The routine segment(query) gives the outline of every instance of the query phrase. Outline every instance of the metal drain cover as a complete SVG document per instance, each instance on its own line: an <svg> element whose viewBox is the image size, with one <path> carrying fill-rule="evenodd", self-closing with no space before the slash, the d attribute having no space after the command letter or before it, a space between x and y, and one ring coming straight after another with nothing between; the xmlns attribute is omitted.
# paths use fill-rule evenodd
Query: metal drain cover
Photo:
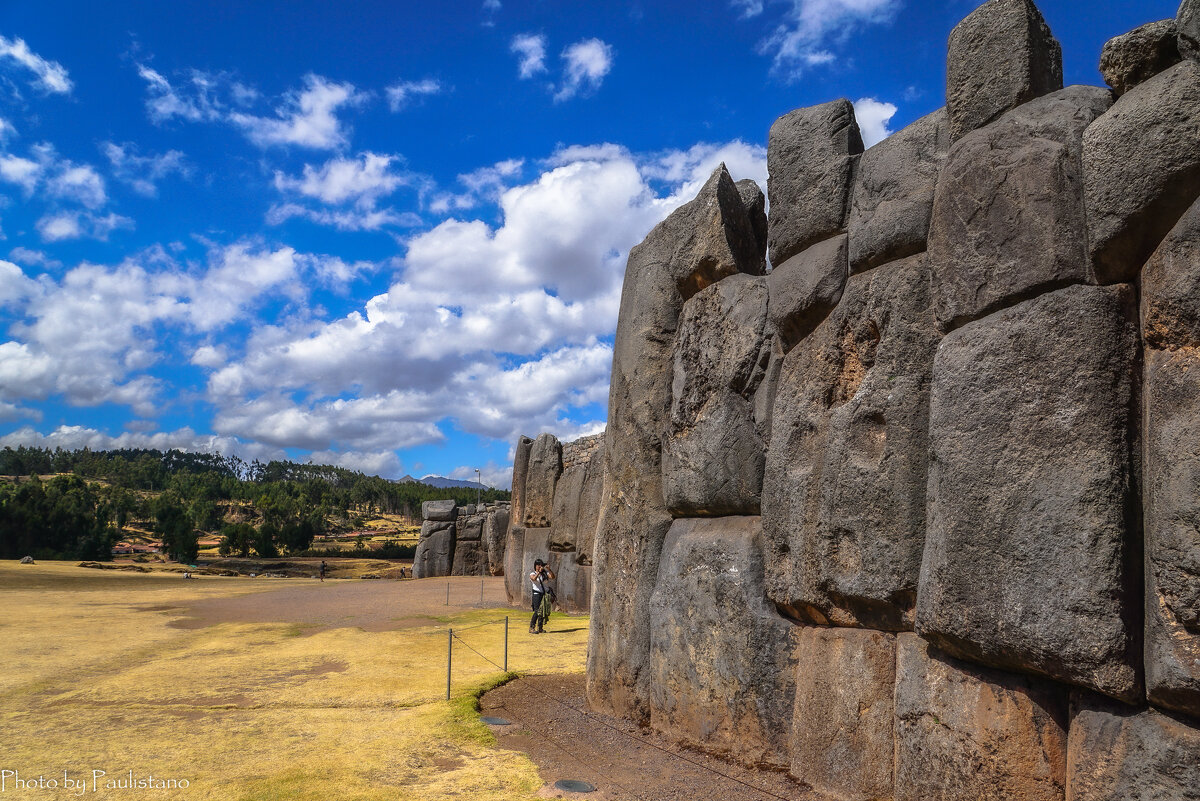
<svg viewBox="0 0 1200 801"><path fill-rule="evenodd" d="M490 717L484 716L480 718L485 724L496 726L502 726L511 725L510 721L506 719L498 717Z"/></svg>
<svg viewBox="0 0 1200 801"><path fill-rule="evenodd" d="M585 793L594 792L597 788L593 785L584 781L566 779L556 781L553 785L555 789L571 792L576 792Z"/></svg>

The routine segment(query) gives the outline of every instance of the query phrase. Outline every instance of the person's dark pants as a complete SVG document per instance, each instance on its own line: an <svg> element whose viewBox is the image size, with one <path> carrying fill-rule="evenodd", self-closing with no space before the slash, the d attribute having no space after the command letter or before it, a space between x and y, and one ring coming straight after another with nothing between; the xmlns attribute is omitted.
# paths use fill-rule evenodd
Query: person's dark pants
<svg viewBox="0 0 1200 801"><path fill-rule="evenodd" d="M542 629L544 623L541 619L541 606L544 594L543 592L533 591L532 596L532 605L533 615L530 624L530 630Z"/></svg>

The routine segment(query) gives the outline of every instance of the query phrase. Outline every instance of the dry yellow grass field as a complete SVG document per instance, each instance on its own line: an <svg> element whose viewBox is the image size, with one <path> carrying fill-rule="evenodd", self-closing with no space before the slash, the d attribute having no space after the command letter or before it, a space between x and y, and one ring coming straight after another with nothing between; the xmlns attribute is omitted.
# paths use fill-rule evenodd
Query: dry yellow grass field
<svg viewBox="0 0 1200 801"><path fill-rule="evenodd" d="M501 671L456 642L451 703L444 700L447 627L455 627L464 641L498 663L502 661L503 626L491 623L511 613L509 668L524 672L578 672L584 667L588 619L558 616L550 622L554 635L530 637L520 610L432 606L445 591L446 580L391 582L230 579L210 577L188 582L175 575L90 570L66 564L21 565L0 561L0 641L5 669L0 674L0 771L16 771L23 782L43 777L58 788L16 788L13 774L4 775L4 798L60 798L70 796L63 779L86 780L87 797L251 800L260 799L530 799L541 784L534 766L523 755L500 750L474 711L474 692L502 678ZM187 781L186 789L104 789L105 781L126 781L136 779ZM455 600L467 604L479 588L479 579L454 580ZM357 609L373 609L367 631ZM93 794L92 771L106 771ZM306 599L322 611L305 618ZM204 609L220 609L223 616L204 618ZM405 609L406 597L425 599Z"/></svg>

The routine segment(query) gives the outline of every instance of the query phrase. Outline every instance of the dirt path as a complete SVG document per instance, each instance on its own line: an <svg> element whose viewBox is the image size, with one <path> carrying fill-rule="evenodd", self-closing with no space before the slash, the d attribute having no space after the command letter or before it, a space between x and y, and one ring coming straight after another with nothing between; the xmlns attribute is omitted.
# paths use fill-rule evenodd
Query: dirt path
<svg viewBox="0 0 1200 801"><path fill-rule="evenodd" d="M329 628L354 627L369 631L385 631L429 625L434 618L461 611L466 608L491 608L507 606L503 577L452 577L399 581L365 580L263 579L233 579L240 581L256 581L278 585L262 591L239 596L198 601L178 608L181 618L171 623L175 628L198 629L221 623L290 623L301 625L307 634ZM168 611L160 607L145 607L146 611ZM446 598L449 585L449 606Z"/></svg>
<svg viewBox="0 0 1200 801"><path fill-rule="evenodd" d="M535 763L546 783L541 796L616 801L696 801L703 798L724 801L777 801L781 798L799 801L817 801L821 797L781 773L747 769L716 758L680 748L655 733L644 731L632 723L590 711L586 704L583 674L563 676L531 676L513 681L486 694L481 700L482 715L507 719L512 725L493 727L501 747L526 752ZM583 780L597 787L597 791L585 794L562 792L552 788L559 779ZM768 792L759 792L748 784Z"/></svg>

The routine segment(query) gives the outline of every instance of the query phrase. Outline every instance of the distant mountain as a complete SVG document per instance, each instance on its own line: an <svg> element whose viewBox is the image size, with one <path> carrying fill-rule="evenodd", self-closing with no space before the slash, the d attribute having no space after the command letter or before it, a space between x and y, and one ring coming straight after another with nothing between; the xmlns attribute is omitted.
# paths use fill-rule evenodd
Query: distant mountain
<svg viewBox="0 0 1200 801"><path fill-rule="evenodd" d="M417 479L409 474L405 474L405 475L398 479L394 479L394 483L422 483Z"/></svg>
<svg viewBox="0 0 1200 801"><path fill-rule="evenodd" d="M435 475L428 475L419 480L420 482L437 488L465 488L485 490L490 488L478 482L463 480L457 480Z"/></svg>

